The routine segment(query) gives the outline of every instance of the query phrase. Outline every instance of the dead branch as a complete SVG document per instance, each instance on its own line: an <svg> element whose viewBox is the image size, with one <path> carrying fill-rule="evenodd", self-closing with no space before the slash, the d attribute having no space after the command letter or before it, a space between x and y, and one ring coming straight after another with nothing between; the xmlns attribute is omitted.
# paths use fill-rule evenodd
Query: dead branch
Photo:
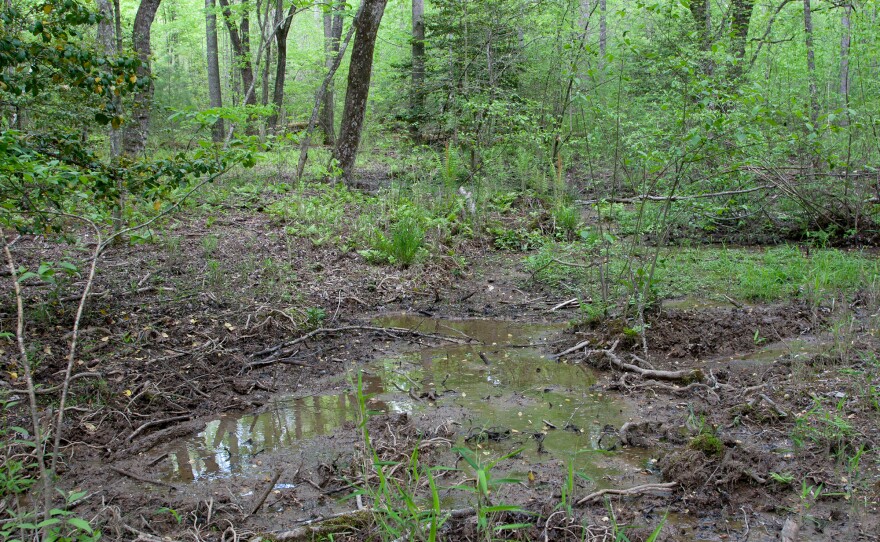
<svg viewBox="0 0 880 542"><path fill-rule="evenodd" d="M273 477L249 513L246 518L251 516L255 514L263 505L270 493L271 493L282 474L282 470L278 469L280 470L276 471Z"/></svg>
<svg viewBox="0 0 880 542"><path fill-rule="evenodd" d="M590 339L582 342L555 355L551 356L551 359L558 359L562 357L582 349L586 347L590 346Z"/></svg>
<svg viewBox="0 0 880 542"><path fill-rule="evenodd" d="M667 483L662 483L646 484L626 489L603 489L590 494L576 502L579 505L584 504L598 499L606 495L615 495L630 496L639 495L655 491L670 491L678 485L677 482L671 482Z"/></svg>

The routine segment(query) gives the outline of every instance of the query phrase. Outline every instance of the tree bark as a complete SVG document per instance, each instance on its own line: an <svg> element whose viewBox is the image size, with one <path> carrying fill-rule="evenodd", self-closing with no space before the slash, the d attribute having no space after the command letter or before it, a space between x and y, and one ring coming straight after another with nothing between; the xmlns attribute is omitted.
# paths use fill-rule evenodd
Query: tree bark
<svg viewBox="0 0 880 542"><path fill-rule="evenodd" d="M364 0L362 11L353 22L356 32L351 55L347 87L340 134L333 155L342 171L342 178L346 183L350 182L358 150L365 117L371 77L373 54L378 31L387 0Z"/></svg>
<svg viewBox="0 0 880 542"><path fill-rule="evenodd" d="M412 92L411 115L414 120L418 119L422 115L424 107L425 50L424 0L412 0ZM416 128L413 132L418 132Z"/></svg>
<svg viewBox="0 0 880 542"><path fill-rule="evenodd" d="M211 108L222 108L222 91L219 67L219 53L215 6L214 0L205 0L206 20L206 39L209 97ZM222 142L225 134L223 119L219 119L212 127L212 140L216 143Z"/></svg>
<svg viewBox="0 0 880 542"><path fill-rule="evenodd" d="M239 25L236 26L230 5L228 0L218 0L223 9L223 19L229 33L231 45L235 56L234 60L240 74L244 95L244 104L249 105L256 105L256 94L253 88L254 79L253 66L250 49L250 34L248 6L249 0L242 0L243 8Z"/></svg>
<svg viewBox="0 0 880 542"><path fill-rule="evenodd" d="M149 127L150 111L154 90L151 75L150 59L151 51L151 27L161 0L141 0L135 18L133 28L133 47L141 62L137 70L137 78L145 83L135 94L133 104L131 119L124 131L123 138L123 151L127 156L132 157L142 154L145 150Z"/></svg>
<svg viewBox="0 0 880 542"><path fill-rule="evenodd" d="M332 11L328 11L323 14L323 22L325 42L325 61L326 67L329 72L339 51L343 22L340 10L344 7L340 2L334 2ZM319 123L324 134L324 144L334 146L336 141L335 126L335 101L333 80L331 79L322 98L322 104Z"/></svg>
<svg viewBox="0 0 880 542"><path fill-rule="evenodd" d="M284 116L283 106L284 104L284 88L286 76L287 52L287 39L293 17L296 12L296 4L292 5L286 15L284 13L282 0L277 0L275 13L276 21L276 31L275 35L276 45L276 73L273 92L273 103L275 107L273 114L268 119L269 126L272 131L276 131L279 117L283 120Z"/></svg>
<svg viewBox="0 0 880 542"><path fill-rule="evenodd" d="M731 7L731 18L730 29L732 41L732 48L735 60L730 70L730 80L738 79L743 72L743 62L749 28L754 6L754 0L732 0Z"/></svg>
<svg viewBox="0 0 880 542"><path fill-rule="evenodd" d="M97 31L98 40L106 56L112 57L118 54L117 42L114 27L114 12L109 0L97 0L97 6L101 19ZM122 133L111 123L109 136L111 160L116 160L122 152ZM121 101L116 97L111 101L116 111L113 112L113 116L121 115Z"/></svg>
<svg viewBox="0 0 880 542"><path fill-rule="evenodd" d="M842 24L843 33L841 43L840 78L840 92L844 107L848 108L849 104L850 83L849 70L849 58L851 39L851 22L852 4L850 3L843 7ZM844 114L844 119L848 116Z"/></svg>
<svg viewBox="0 0 880 542"><path fill-rule="evenodd" d="M810 118L812 125L812 129L815 130L819 114L818 93L817 89L815 69L815 58L813 40L813 30L810 0L804 0L804 17L805 41L807 52L807 63L809 86Z"/></svg>
<svg viewBox="0 0 880 542"><path fill-rule="evenodd" d="M607 33L606 10L606 0L599 0L600 19L599 22L599 53L598 66L600 73L604 68L605 60L607 49Z"/></svg>

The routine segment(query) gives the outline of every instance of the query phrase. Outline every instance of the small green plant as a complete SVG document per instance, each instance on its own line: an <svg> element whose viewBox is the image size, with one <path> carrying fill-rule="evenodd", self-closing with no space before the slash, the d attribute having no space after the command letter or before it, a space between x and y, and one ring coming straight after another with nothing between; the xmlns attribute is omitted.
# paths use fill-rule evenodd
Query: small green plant
<svg viewBox="0 0 880 542"><path fill-rule="evenodd" d="M473 470L474 478L471 484L458 484L457 488L474 493L477 498L477 526L485 532L490 532L490 522L492 514L504 512L522 512L521 507L502 504L494 505L491 501L491 493L498 487L505 484L514 484L519 483L519 479L509 478L494 478L491 471L502 461L520 454L523 449L519 449L498 458L485 463L481 461L478 455L470 449L462 447L457 447L452 450L457 452ZM491 531L514 530L530 526L531 524L518 523L492 526Z"/></svg>
<svg viewBox="0 0 880 542"><path fill-rule="evenodd" d="M394 225L391 230L390 247L389 253L399 265L407 266L413 263L424 242L425 233L415 218L405 217Z"/></svg>
<svg viewBox="0 0 880 542"><path fill-rule="evenodd" d="M203 252L206 257L210 257L215 252L219 245L219 237L215 235L208 235L202 239L202 244Z"/></svg>
<svg viewBox="0 0 880 542"><path fill-rule="evenodd" d="M579 210L576 207L568 205L559 205L552 210L554 231L557 237L567 240L574 240L577 236L581 219Z"/></svg>
<svg viewBox="0 0 880 542"><path fill-rule="evenodd" d="M702 452L707 456L718 456L722 454L724 450L724 445L718 437L714 435L706 433L702 433L691 440L689 444L691 448Z"/></svg>
<svg viewBox="0 0 880 542"><path fill-rule="evenodd" d="M170 514L178 525L182 523L183 519L180 513L176 510L172 508L166 507L162 507L156 511L161 514L164 513Z"/></svg>
<svg viewBox="0 0 880 542"><path fill-rule="evenodd" d="M323 323L326 318L326 312L323 308L317 307L310 307L305 310L306 313L307 325L312 328L318 328Z"/></svg>
<svg viewBox="0 0 880 542"><path fill-rule="evenodd" d="M787 485L792 483L794 479L794 475L788 472L784 473L770 472L769 475L772 480L778 483L783 485Z"/></svg>

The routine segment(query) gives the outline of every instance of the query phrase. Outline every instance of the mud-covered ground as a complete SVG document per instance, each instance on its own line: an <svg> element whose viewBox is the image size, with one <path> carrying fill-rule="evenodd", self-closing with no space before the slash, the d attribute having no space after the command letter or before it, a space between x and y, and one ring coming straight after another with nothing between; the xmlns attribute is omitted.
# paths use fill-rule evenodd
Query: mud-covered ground
<svg viewBox="0 0 880 542"><path fill-rule="evenodd" d="M458 248L470 264L443 257L405 269L371 265L355 253L277 235L278 225L265 215L234 210L212 218L180 219L159 242L111 248L103 259L85 316L63 440L62 486L88 492L75 511L99 525L106 539L232 540L261 533L286 532L288 538L335 531L334 540L381 539L381 529L365 510L375 503L370 493L351 495L379 483L368 453L391 464L389 476L417 495L428 495L428 481L406 469L417 447L419 464L460 468L436 473L442 509L455 511L440 531L443 540L476 538L476 495L455 487L474 487L474 473L455 446L467 445L482 462L522 449L492 469L494 480L515 479L492 488L488 503L519 505L523 511L499 513L495 524L532 524L497 535L530 540L611 540L617 523L632 540L645 539L658 524L665 540L778 540L786 519L798 524L801 540L878 540L880 487L880 370L876 356L877 298L866 292L847 307L849 325L828 331L841 307L808 307L797 304L706 306L686 300L662 304L647 315L646 346L624 323L612 320L567 327L569 321L582 318L574 304L552 310L569 296L531 282L520 254L494 252L476 243ZM57 385L64 371L69 326L83 280L79 275L53 284L32 279L23 285L30 316L27 337L38 366L36 380L46 388ZM500 383L480 400L514 421L490 424L450 381L472 373L482 381L494 374ZM21 238L15 248L21 263L82 259L88 248ZM560 371L557 380L522 380L519 388L505 380L509 353L528 346L536 373ZM461 356L460 374L418 368L419 353L452 346ZM283 409L278 401L300 406L296 424L254 446L256 429ZM549 447L567 431L589 458L566 490L570 457ZM474 336L453 326L429 327L436 318L495 320L503 335ZM12 397L24 398L12 343L3 345L4 385ZM583 401L593 429L554 417L560 401ZM629 495L607 494L576 504L600 489L629 489L647 484L661 484ZM14 329L14 303L8 293L3 301L3 331ZM360 417L364 411L374 411L366 425L372 450L367 452ZM191 443L200 440L214 446L206 455L192 455ZM383 316L416 315L384 330ZM23 410L11 410L6 423L25 426ZM530 335L517 326L535 324L543 331ZM359 396L355 385L361 368L364 393ZM529 419L529 412L546 412L546 419ZM376 365L387 358L403 360L396 365ZM404 373L406 362L424 372ZM236 434L234 450L223 433Z"/></svg>

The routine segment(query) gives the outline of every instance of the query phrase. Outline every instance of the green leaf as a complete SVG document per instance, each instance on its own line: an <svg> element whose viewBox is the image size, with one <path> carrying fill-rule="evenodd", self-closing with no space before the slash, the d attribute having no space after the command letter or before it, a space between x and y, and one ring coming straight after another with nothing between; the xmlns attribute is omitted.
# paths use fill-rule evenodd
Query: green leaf
<svg viewBox="0 0 880 542"><path fill-rule="evenodd" d="M85 520L80 518L71 518L67 520L67 523L78 529L86 532L93 535L93 529L89 523Z"/></svg>

